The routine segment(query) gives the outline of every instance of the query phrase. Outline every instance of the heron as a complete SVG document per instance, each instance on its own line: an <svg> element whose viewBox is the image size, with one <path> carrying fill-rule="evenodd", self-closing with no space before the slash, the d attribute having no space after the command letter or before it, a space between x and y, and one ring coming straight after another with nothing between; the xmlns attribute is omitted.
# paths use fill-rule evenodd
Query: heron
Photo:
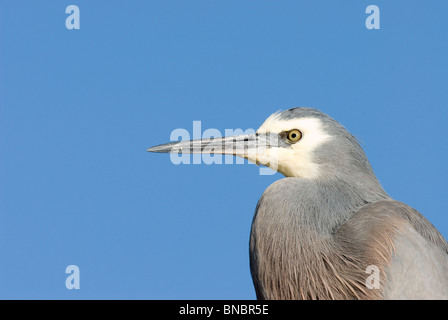
<svg viewBox="0 0 448 320"><path fill-rule="evenodd" d="M278 171L286 177L276 181L266 189L257 203L251 227L249 245L250 269L257 299L264 300L314 300L448 299L448 244L444 237L421 213L409 206L390 197L382 187L357 139L341 124L328 115L315 108L296 107L272 114L258 129L255 133L226 137L173 142L149 148L149 152L231 154Z"/></svg>

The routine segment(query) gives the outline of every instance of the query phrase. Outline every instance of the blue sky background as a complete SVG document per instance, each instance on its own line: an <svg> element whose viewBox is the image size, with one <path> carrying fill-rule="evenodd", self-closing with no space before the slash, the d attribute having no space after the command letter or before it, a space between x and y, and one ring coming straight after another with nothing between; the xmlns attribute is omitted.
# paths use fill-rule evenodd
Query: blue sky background
<svg viewBox="0 0 448 320"><path fill-rule="evenodd" d="M146 153L148 147L169 141L171 130L181 127L191 131L193 120L201 120L204 129L256 128L273 112L295 106L318 107L345 125L360 140L382 185L391 196L418 209L448 238L447 209L447 176L448 65L446 17L448 1L249 1L245 0L133 1L1 1L0 5L0 299L255 299L249 268L248 247L250 227L256 203L264 190L282 175L260 176L256 165L173 165L168 155ZM72 264L80 266L81 290L65 289L65 267ZM381 9L381 30L367 30L365 8L374 3ZM81 13L80 30L65 29L66 7L71 4L78 5Z"/></svg>

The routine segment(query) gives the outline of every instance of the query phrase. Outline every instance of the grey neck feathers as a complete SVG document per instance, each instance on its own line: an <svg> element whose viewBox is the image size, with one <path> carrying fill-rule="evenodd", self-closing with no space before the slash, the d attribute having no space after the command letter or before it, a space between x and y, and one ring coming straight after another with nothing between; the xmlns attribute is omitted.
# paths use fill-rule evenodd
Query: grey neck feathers
<svg viewBox="0 0 448 320"><path fill-rule="evenodd" d="M303 199L302 203L314 204L312 210L302 208L302 210L296 211L302 217L298 217L302 222L307 221L311 223L304 227L315 230L321 234L331 234L343 223L349 219L358 209L366 204L390 198L383 190L374 176L366 175L358 177L354 176L350 181L343 180L336 176L330 180L314 181L314 195L307 194L305 195L315 199Z"/></svg>
<svg viewBox="0 0 448 320"><path fill-rule="evenodd" d="M348 181L336 176L319 180L309 180L298 178L284 178L271 185L263 194L258 204L253 226L257 227L265 234L271 234L278 233L279 238L283 238L281 232L290 232L299 236L316 237L322 237L331 236L340 225L346 221L361 207L369 203L390 198L381 187L374 175L367 175L362 177L354 176L352 180Z"/></svg>

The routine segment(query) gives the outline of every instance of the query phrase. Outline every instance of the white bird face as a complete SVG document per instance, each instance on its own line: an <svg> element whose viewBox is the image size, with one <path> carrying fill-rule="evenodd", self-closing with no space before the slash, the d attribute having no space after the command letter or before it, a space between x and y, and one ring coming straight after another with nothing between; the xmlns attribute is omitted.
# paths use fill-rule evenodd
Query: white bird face
<svg viewBox="0 0 448 320"><path fill-rule="evenodd" d="M305 118L288 119L288 120L279 119L278 114L272 114L260 127L257 131L258 135L274 136L278 136L278 145L271 144L268 148L257 153L257 162L279 172L288 177L298 177L311 179L316 178L319 174L319 165L313 159L313 152L320 146L331 139L331 136L325 133L320 119L311 117Z"/></svg>

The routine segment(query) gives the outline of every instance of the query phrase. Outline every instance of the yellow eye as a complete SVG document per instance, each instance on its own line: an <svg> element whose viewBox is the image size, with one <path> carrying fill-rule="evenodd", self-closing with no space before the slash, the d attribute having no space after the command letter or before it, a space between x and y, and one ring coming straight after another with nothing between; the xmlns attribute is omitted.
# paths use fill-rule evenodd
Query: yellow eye
<svg viewBox="0 0 448 320"><path fill-rule="evenodd" d="M299 130L295 129L294 129L290 131L289 131L287 136L289 141L293 142L297 142L298 141L302 138L302 134Z"/></svg>

